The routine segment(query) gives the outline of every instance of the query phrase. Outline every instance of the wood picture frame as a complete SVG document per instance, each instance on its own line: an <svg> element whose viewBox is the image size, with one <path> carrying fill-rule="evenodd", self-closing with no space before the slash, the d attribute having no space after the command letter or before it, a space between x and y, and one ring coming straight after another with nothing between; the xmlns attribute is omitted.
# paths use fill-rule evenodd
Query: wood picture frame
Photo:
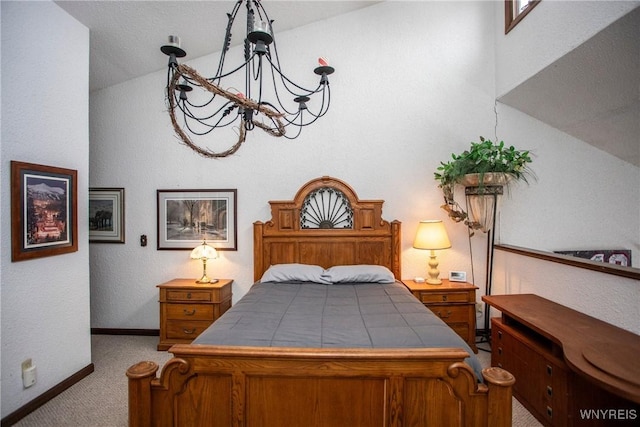
<svg viewBox="0 0 640 427"><path fill-rule="evenodd" d="M125 243L125 209L124 188L89 188L89 242L96 243Z"/></svg>
<svg viewBox="0 0 640 427"><path fill-rule="evenodd" d="M237 251L237 189L187 189L185 190L157 190L157 250L191 250L204 240L217 250Z"/></svg>
<svg viewBox="0 0 640 427"><path fill-rule="evenodd" d="M63 168L15 161L11 161L11 220L12 242L12 262L51 256L74 252L78 251L77 214L77 171Z"/></svg>

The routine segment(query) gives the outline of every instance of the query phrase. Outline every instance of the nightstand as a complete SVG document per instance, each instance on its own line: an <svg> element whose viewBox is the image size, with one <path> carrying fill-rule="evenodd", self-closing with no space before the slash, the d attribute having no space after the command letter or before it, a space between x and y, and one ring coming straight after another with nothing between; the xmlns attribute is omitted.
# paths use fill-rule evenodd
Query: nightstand
<svg viewBox="0 0 640 427"><path fill-rule="evenodd" d="M220 279L215 283L199 284L193 279L174 279L168 282L158 285L159 291L160 319L160 339L157 349L162 351L167 350L174 344L183 343L189 343L231 307L232 295L232 286L233 280L227 279Z"/></svg>
<svg viewBox="0 0 640 427"><path fill-rule="evenodd" d="M475 307L476 301L476 297L475 293L478 288L466 282L451 282L443 278L441 285L432 285L424 283L417 283L413 280L401 280L413 294L417 298L427 307L438 316L458 334L463 338L476 354L478 351L475 342L476 322Z"/></svg>

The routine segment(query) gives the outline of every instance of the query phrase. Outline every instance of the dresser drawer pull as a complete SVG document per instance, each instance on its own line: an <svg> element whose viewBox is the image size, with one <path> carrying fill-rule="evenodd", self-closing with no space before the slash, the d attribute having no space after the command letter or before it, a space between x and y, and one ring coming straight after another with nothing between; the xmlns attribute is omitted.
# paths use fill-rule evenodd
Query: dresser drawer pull
<svg viewBox="0 0 640 427"><path fill-rule="evenodd" d="M437 313L440 318L445 319L450 317L452 313L450 310L447 310L447 312L446 316L444 315L439 311Z"/></svg>
<svg viewBox="0 0 640 427"><path fill-rule="evenodd" d="M553 373L553 369L551 365L547 365L546 367L547 371L547 374L551 376Z"/></svg>
<svg viewBox="0 0 640 427"><path fill-rule="evenodd" d="M196 309L190 310L184 309L183 311L184 315L188 316L192 316L195 315L196 311Z"/></svg>
<svg viewBox="0 0 640 427"><path fill-rule="evenodd" d="M187 334L191 334L195 333L196 329L195 328L189 329L187 329L183 328L183 333Z"/></svg>
<svg viewBox="0 0 640 427"><path fill-rule="evenodd" d="M187 299L191 299L192 297L191 293L189 293L191 292L187 293Z"/></svg>
<svg viewBox="0 0 640 427"><path fill-rule="evenodd" d="M547 409L547 414L551 419L552 415L552 411L553 412L551 407L547 406L546 411Z"/></svg>
<svg viewBox="0 0 640 427"><path fill-rule="evenodd" d="M498 354L501 355L502 355L502 347L498 347Z"/></svg>
<svg viewBox="0 0 640 427"><path fill-rule="evenodd" d="M498 331L498 338L501 339L502 339L502 331Z"/></svg>
<svg viewBox="0 0 640 427"><path fill-rule="evenodd" d="M553 393L552 388L551 386L547 386L547 395L551 397L552 397Z"/></svg>
<svg viewBox="0 0 640 427"><path fill-rule="evenodd" d="M447 301L447 295L443 295L442 297L442 301Z"/></svg>

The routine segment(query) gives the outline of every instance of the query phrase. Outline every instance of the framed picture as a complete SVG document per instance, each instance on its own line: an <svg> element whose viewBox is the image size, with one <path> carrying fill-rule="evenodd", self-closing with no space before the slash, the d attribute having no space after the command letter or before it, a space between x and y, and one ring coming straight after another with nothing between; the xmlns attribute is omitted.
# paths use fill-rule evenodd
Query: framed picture
<svg viewBox="0 0 640 427"><path fill-rule="evenodd" d="M237 250L237 212L236 189L226 189L222 190L157 190L157 218L158 230L157 249L162 250L191 250L204 240L217 250Z"/></svg>
<svg viewBox="0 0 640 427"><path fill-rule="evenodd" d="M621 266L632 266L631 255L631 250L626 249L608 250L602 249L600 250L578 250L558 251L554 251L555 253L587 259L594 261L620 265Z"/></svg>
<svg viewBox="0 0 640 427"><path fill-rule="evenodd" d="M123 188L89 188L89 241L96 243L125 243L124 189Z"/></svg>
<svg viewBox="0 0 640 427"><path fill-rule="evenodd" d="M74 252L78 250L77 221L77 171L73 170L15 161L11 161L11 205L12 261L20 261Z"/></svg>

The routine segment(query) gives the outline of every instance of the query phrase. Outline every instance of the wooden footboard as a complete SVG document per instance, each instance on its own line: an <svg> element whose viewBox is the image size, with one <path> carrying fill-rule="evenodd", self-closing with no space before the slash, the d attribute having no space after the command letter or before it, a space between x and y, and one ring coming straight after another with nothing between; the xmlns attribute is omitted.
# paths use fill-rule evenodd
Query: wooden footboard
<svg viewBox="0 0 640 427"><path fill-rule="evenodd" d="M389 427L412 426L511 426L513 375L499 368L488 368L483 371L484 384L478 384L472 370L463 361L468 353L457 349L313 349L226 347L191 345L174 345L171 350L175 357L168 361L157 378L158 366L152 362L141 362L128 369L129 387L129 423L130 427L147 426L221 426L246 427L379 426Z"/></svg>

